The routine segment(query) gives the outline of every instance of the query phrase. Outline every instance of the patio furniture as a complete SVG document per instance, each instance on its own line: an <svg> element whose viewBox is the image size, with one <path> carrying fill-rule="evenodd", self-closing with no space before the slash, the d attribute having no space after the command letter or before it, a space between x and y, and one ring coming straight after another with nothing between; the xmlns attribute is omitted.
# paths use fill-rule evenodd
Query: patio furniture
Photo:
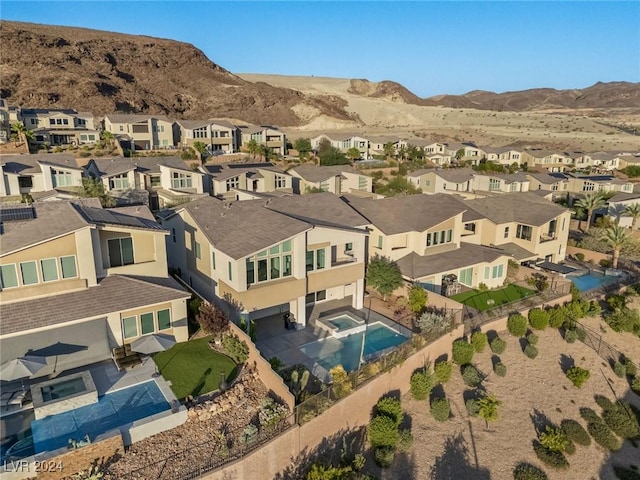
<svg viewBox="0 0 640 480"><path fill-rule="evenodd" d="M0 395L0 406L5 407L3 406L8 406L11 399L15 392L2 392Z"/></svg>
<svg viewBox="0 0 640 480"><path fill-rule="evenodd" d="M132 368L142 363L141 357L138 353L131 351L131 345L127 343L127 345L114 348L112 352L112 357L116 366L119 370Z"/></svg>
<svg viewBox="0 0 640 480"><path fill-rule="evenodd" d="M25 402L27 398L28 391L24 390L23 391L15 392L8 402L8 405L21 407Z"/></svg>

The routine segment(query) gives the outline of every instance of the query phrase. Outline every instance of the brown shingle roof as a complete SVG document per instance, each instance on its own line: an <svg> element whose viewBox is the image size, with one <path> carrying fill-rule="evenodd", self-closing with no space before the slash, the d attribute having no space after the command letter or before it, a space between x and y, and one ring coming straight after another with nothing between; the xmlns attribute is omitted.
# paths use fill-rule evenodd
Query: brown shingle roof
<svg viewBox="0 0 640 480"><path fill-rule="evenodd" d="M323 166L302 165L289 170L296 173L305 180L313 183L317 183L342 174L344 172L355 174L360 174L357 170L352 167L347 165Z"/></svg>
<svg viewBox="0 0 640 480"><path fill-rule="evenodd" d="M23 154L19 155L0 155L0 164L4 165L3 170L7 173L21 174L36 173L40 173L41 169L39 163L62 167L75 170L80 170L73 155L67 154L34 154L32 155Z"/></svg>
<svg viewBox="0 0 640 480"><path fill-rule="evenodd" d="M568 210L544 199L537 195L530 192L522 192L520 193L506 194L495 197L491 197L469 200L462 202L468 207L474 210L479 214L497 224L516 222L528 225L537 226L541 226L560 215Z"/></svg>
<svg viewBox="0 0 640 480"><path fill-rule="evenodd" d="M156 278L116 275L105 277L97 286L79 291L19 302L0 305L0 336L22 331L51 326L82 319L98 317L110 313L190 297L175 280L168 278Z"/></svg>
<svg viewBox="0 0 640 480"><path fill-rule="evenodd" d="M474 170L466 168L452 168L450 169L442 169L434 170L435 175L439 176L446 181L460 184L472 179L476 172Z"/></svg>

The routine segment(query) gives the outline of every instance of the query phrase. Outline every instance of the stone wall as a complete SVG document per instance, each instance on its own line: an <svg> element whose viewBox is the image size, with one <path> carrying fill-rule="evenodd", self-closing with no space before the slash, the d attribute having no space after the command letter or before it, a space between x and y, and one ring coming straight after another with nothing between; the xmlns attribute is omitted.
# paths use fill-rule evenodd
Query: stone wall
<svg viewBox="0 0 640 480"><path fill-rule="evenodd" d="M590 250L577 247L573 246L567 246L566 254L574 256L578 253L583 253L585 261L593 261L596 265L602 260L610 260L611 256L608 254L601 253Z"/></svg>

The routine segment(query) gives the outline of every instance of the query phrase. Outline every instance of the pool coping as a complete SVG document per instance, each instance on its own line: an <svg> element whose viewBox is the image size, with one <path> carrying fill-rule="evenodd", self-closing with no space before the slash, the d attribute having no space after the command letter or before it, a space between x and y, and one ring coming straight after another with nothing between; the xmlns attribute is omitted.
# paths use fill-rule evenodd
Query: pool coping
<svg viewBox="0 0 640 480"><path fill-rule="evenodd" d="M32 385L30 388L34 410L35 420L39 420L48 416L67 412L83 406L90 405L98 401L98 393L90 371L87 370L76 374L56 378ZM45 401L42 393L42 389L50 386L77 379L82 378L85 390L61 398Z"/></svg>

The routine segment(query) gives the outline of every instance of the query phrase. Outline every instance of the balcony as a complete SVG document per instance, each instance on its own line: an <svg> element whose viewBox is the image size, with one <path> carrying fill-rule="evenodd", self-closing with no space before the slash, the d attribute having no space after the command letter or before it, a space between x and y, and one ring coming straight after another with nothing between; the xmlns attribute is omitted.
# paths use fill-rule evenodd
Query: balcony
<svg viewBox="0 0 640 480"><path fill-rule="evenodd" d="M543 243L555 240L558 238L554 235L556 234L552 234L546 233L548 234L542 234L540 237L540 243Z"/></svg>
<svg viewBox="0 0 640 480"><path fill-rule="evenodd" d="M357 261L352 250L345 250L342 255L332 254L331 267L335 267L349 264L357 262Z"/></svg>

